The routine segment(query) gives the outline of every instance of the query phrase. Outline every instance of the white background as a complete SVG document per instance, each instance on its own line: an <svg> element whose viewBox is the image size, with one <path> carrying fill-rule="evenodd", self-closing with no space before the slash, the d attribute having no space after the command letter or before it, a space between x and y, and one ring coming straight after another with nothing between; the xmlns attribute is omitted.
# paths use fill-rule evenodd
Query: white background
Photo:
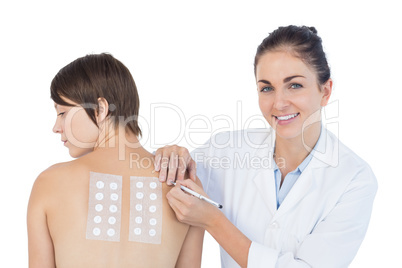
<svg viewBox="0 0 402 268"><path fill-rule="evenodd" d="M402 203L400 161L401 143L400 139L401 75L401 20L397 1L246 1L97 1L7 1L0 3L0 46L2 55L0 59L1 125L0 138L1 142L0 231L0 267L26 267L27 261L26 207L33 182L39 173L54 163L70 160L67 149L63 147L59 136L51 132L56 115L50 98L49 87L51 80L58 70L73 60L89 53L110 52L131 70L139 90L143 120L154 126L151 130L144 126L144 146L151 151L159 144L175 142L190 148L205 141L211 133L222 127L217 121L211 121L211 129L187 139L185 132L198 125L187 124L189 118L202 114L211 120L218 115L227 115L236 120L234 128L244 128L246 119L259 114L253 70L253 58L258 45L266 35L277 27L291 24L315 26L323 39L334 81L333 101L337 101L339 115L336 119L339 138L372 166L380 184L368 233L351 267L402 267L400 242L402 238L400 208ZM219 267L219 251L215 242L208 236L204 246L203 267ZM159 103L166 103L179 108L152 110ZM187 120L180 122L179 107ZM258 121L251 126L262 126Z"/></svg>

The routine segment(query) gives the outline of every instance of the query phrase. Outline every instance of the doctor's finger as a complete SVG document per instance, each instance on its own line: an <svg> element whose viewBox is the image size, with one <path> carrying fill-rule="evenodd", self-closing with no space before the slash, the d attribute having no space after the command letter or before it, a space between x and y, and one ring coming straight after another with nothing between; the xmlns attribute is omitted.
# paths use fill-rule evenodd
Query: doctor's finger
<svg viewBox="0 0 402 268"><path fill-rule="evenodd" d="M168 169L169 161L169 156L163 154L160 161L161 162L160 167L159 178L160 182L162 182L166 181Z"/></svg>
<svg viewBox="0 0 402 268"><path fill-rule="evenodd" d="M196 212L198 211L196 202L202 201L192 196L187 194L183 192L179 189L173 191L172 192L173 188L167 195L168 202L169 204L175 212L176 216L180 222L182 222L193 225L198 223L192 218L194 218L192 214L200 214Z"/></svg>
<svg viewBox="0 0 402 268"><path fill-rule="evenodd" d="M206 197L208 197L204 190L203 190L201 182L196 178L197 182L197 183L190 179L185 180L181 181L178 181L176 186L181 185L182 185L202 195ZM197 184L198 182L199 184L199 185Z"/></svg>
<svg viewBox="0 0 402 268"><path fill-rule="evenodd" d="M176 179L179 180L184 180L189 161L193 160L190 158L192 157L180 156L179 154L178 160L178 164L177 175Z"/></svg>
<svg viewBox="0 0 402 268"><path fill-rule="evenodd" d="M196 175L196 162L191 158L190 162L189 162L187 170L188 170L190 179L194 181L196 181L197 180Z"/></svg>
<svg viewBox="0 0 402 268"><path fill-rule="evenodd" d="M176 209L180 209L181 212L185 207L186 207L188 202L187 198L190 197L188 194L184 193L177 185L171 189L167 194L166 197L170 205Z"/></svg>
<svg viewBox="0 0 402 268"><path fill-rule="evenodd" d="M169 195L169 198L178 200L178 201L186 204L186 205L192 200L188 198L193 196L183 191L180 187L180 183L179 181L175 182L177 183L176 186L171 189L168 193L167 198Z"/></svg>
<svg viewBox="0 0 402 268"><path fill-rule="evenodd" d="M170 185L176 180L176 176L178 164L178 156L175 152L171 152L169 157L168 170L167 180L167 184Z"/></svg>
<svg viewBox="0 0 402 268"><path fill-rule="evenodd" d="M156 150L155 154L154 163L154 167L155 171L159 171L160 169L162 154L162 148L160 148Z"/></svg>
<svg viewBox="0 0 402 268"><path fill-rule="evenodd" d="M173 198L169 199L168 198L168 203L173 210L175 214L177 219L181 222L184 222L185 220L185 219L181 211L184 209L182 203L177 200Z"/></svg>

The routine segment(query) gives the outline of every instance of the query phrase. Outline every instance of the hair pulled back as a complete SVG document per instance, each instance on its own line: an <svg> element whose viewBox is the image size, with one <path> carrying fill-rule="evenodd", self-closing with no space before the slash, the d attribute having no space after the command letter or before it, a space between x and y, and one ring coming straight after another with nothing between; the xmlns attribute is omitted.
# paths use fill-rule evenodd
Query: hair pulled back
<svg viewBox="0 0 402 268"><path fill-rule="evenodd" d="M254 62L254 73L256 73L256 68L259 60L265 53L273 51L288 51L292 52L315 71L317 75L317 79L320 85L324 84L330 77L330 69L327 62L326 56L323 50L322 43L322 39L317 34L317 30L313 27L289 25L291 26L280 27L268 35L258 47Z"/></svg>

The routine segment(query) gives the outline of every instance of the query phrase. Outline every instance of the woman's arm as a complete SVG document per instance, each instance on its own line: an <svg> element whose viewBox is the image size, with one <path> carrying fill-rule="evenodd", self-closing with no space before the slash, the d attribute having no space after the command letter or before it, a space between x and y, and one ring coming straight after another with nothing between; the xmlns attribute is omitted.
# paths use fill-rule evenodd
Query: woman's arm
<svg viewBox="0 0 402 268"><path fill-rule="evenodd" d="M179 221L196 226L200 226L207 230L233 259L243 267L279 267L294 268L323 267L347 267L352 261L358 250L367 230L377 186L374 174L368 167L364 167L350 182L345 191L326 217L317 223L311 231L298 241L297 249L284 251L250 240L227 219L220 210L209 204L185 193L179 187L180 183L204 195L206 193L199 187L188 180L178 183L167 195L169 203L174 210ZM200 174L208 176L204 180L208 181L210 172L204 167L200 165L198 169L201 170ZM206 150L202 153L207 156L215 155L219 156L218 152ZM269 231L269 225L266 230L260 235L265 237L265 232ZM249 222L249 228L253 228L253 222ZM300 220L303 220L303 215L300 215Z"/></svg>
<svg viewBox="0 0 402 268"><path fill-rule="evenodd" d="M249 250L252 242L225 217L223 213L219 213L219 214L213 223L206 229L210 234L241 267L247 267Z"/></svg>
<svg viewBox="0 0 402 268"><path fill-rule="evenodd" d="M247 267L248 253L251 243L251 241L230 222L219 209L208 203L185 193L180 189L180 185L183 185L205 196L207 196L203 190L197 184L190 180L185 180L183 181L178 181L176 186L167 194L167 198L170 205L175 212L178 219L180 221L191 225L200 227L208 231L233 259L242 267Z"/></svg>
<svg viewBox="0 0 402 268"><path fill-rule="evenodd" d="M178 181L177 185L167 194L167 198L179 221L207 230L214 238L237 263L242 267L247 267L248 255L251 242L246 236L231 223L219 209L208 203L185 193L179 188L181 184L205 196L207 196L203 190L201 184L198 185L192 181L199 182L196 176L196 165L190 154L186 148L174 145L172 146L166 146L157 150L155 154L155 170L160 171L160 181ZM194 181L188 180L183 180L185 171L189 172L190 178Z"/></svg>
<svg viewBox="0 0 402 268"><path fill-rule="evenodd" d="M205 230L203 228L195 226L190 226L182 246L176 265L176 267L181 268L181 267L186 268L201 268L202 251L204 234ZM195 177L198 187L203 187L199 179Z"/></svg>
<svg viewBox="0 0 402 268"><path fill-rule="evenodd" d="M185 193L177 186L181 184L204 195L203 190L190 180L180 182L168 193L167 198L179 221L189 224L205 228L231 257L242 267L276 267L297 268L320 267L347 267L353 259L365 235L370 217L373 202L377 189L377 185L372 174L366 170L356 177L348 186L343 195L329 214L320 222L316 225L312 232L303 238L296 251L281 251L250 240L227 219L220 210L206 202Z"/></svg>
<svg viewBox="0 0 402 268"><path fill-rule="evenodd" d="M28 206L27 218L28 236L29 262L29 268L52 268L56 267L55 262L53 245L51 237L48 229L44 198L46 195L46 183L43 177L39 176L34 185L31 194Z"/></svg>
<svg viewBox="0 0 402 268"><path fill-rule="evenodd" d="M186 268L197 268L201 267L202 251L203 242L204 234L205 230L203 228L192 226L190 226L184 242L181 249L176 266L176 267L181 268L181 267Z"/></svg>

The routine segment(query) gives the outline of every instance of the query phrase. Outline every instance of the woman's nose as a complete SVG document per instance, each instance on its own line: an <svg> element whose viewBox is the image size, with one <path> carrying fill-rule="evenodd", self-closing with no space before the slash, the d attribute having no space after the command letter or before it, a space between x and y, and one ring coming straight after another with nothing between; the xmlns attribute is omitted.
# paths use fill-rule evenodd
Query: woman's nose
<svg viewBox="0 0 402 268"><path fill-rule="evenodd" d="M59 121L58 118L57 118L52 130L54 133L61 133L62 129Z"/></svg>

